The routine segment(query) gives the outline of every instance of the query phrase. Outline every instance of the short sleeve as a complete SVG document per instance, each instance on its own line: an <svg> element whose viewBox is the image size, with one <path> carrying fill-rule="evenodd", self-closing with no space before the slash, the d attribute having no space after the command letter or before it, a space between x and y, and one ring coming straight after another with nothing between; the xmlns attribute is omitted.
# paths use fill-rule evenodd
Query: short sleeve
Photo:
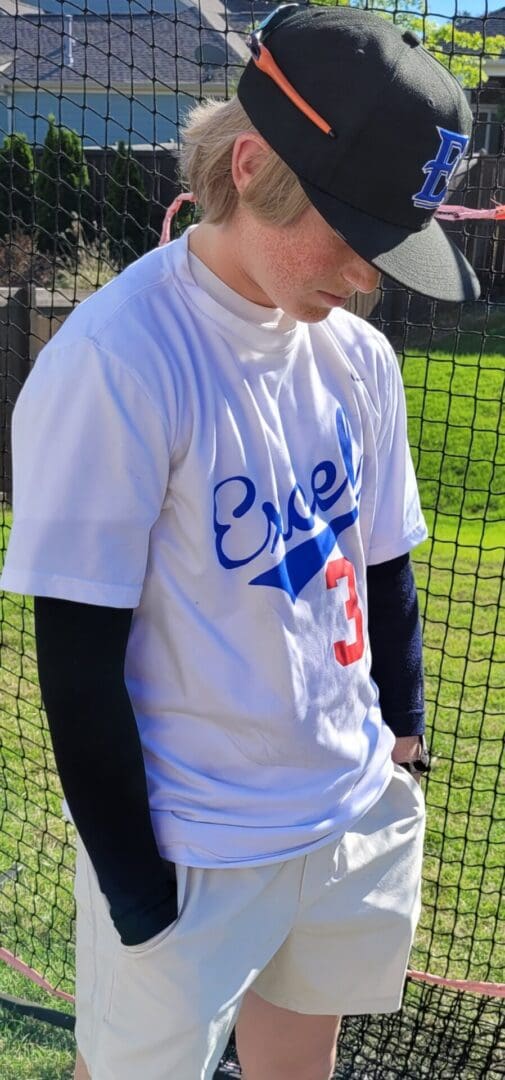
<svg viewBox="0 0 505 1080"><path fill-rule="evenodd" d="M170 450L169 425L159 406L152 401L136 371L130 371L119 358L102 351L93 341L85 339L64 348L49 345L40 355L18 399L13 416L12 439L13 465L13 525L0 586L10 592L59 598L105 606L136 607L140 600L146 571L150 532L162 509L168 483Z"/></svg>
<svg viewBox="0 0 505 1080"><path fill-rule="evenodd" d="M378 372L378 389L382 407L380 426L377 439L377 489L374 516L367 562L372 565L393 559L407 552L425 539L428 534L421 508L417 484L408 440L405 395L399 365L392 349L386 344L382 373Z"/></svg>

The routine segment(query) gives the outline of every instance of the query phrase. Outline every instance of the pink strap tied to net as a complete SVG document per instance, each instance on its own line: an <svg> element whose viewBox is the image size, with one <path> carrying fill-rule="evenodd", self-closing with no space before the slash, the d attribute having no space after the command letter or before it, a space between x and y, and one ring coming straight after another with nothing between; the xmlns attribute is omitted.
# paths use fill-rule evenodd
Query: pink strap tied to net
<svg viewBox="0 0 505 1080"><path fill-rule="evenodd" d="M75 996L52 986L50 982L30 966L22 961L7 949L0 947L0 961L4 962L8 965L15 971L31 980L35 984L48 992L61 998L71 1003L75 1002Z"/></svg>
<svg viewBox="0 0 505 1080"><path fill-rule="evenodd" d="M185 202L190 202L195 203L196 199L192 193L181 193L174 199L167 209L164 218L160 237L159 246L162 246L171 241L171 227L173 219Z"/></svg>
<svg viewBox="0 0 505 1080"><path fill-rule="evenodd" d="M471 208L455 205L443 205L439 207L434 216L440 220L450 221L471 220L495 220L497 221L505 219L505 205L499 204L492 208L486 209L479 209Z"/></svg>
<svg viewBox="0 0 505 1080"><path fill-rule="evenodd" d="M486 209L469 208L457 205L441 205L435 213L435 217L440 220L447 221L478 220L505 220L505 205L499 204L492 208ZM171 241L171 228L173 219L185 202L197 203L195 197L192 193L182 193L177 196L166 210L159 242L159 247Z"/></svg>

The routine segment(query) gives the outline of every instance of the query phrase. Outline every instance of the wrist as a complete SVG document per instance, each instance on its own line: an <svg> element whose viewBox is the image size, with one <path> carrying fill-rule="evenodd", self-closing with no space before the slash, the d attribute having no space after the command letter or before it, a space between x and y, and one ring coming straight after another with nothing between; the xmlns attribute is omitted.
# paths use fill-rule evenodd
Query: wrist
<svg viewBox="0 0 505 1080"><path fill-rule="evenodd" d="M399 764L417 778L422 775L426 775L430 770L430 754L424 734L416 737L417 745L406 760L397 760Z"/></svg>

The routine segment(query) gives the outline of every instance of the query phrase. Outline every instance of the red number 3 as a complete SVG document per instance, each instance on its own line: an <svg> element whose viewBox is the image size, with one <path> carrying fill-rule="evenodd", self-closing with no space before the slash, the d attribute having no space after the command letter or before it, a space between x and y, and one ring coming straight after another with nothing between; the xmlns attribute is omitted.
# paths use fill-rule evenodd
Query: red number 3
<svg viewBox="0 0 505 1080"><path fill-rule="evenodd" d="M360 659L364 651L363 626L363 616L360 608L357 594L354 567L347 559L342 557L329 563L326 569L326 583L328 589L335 588L342 579L347 579L349 595L345 605L346 616L349 621L354 620L355 624L355 641L349 645L345 640L336 641L333 646L336 659L341 665L346 666Z"/></svg>

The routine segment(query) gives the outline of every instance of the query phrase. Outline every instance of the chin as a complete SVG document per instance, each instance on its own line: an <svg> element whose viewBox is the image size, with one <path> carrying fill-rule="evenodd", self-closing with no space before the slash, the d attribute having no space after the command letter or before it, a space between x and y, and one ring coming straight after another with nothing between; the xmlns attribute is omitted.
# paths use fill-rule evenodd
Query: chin
<svg viewBox="0 0 505 1080"><path fill-rule="evenodd" d="M287 316L299 322L308 323L316 323L322 321L327 318L330 313L331 309L324 305L319 305L307 302L302 298L294 298L290 301L288 298L284 303L280 296L277 305Z"/></svg>
<svg viewBox="0 0 505 1080"><path fill-rule="evenodd" d="M330 314L330 309L317 307L304 307L293 313L293 317L298 321L306 323L316 323L325 320Z"/></svg>

